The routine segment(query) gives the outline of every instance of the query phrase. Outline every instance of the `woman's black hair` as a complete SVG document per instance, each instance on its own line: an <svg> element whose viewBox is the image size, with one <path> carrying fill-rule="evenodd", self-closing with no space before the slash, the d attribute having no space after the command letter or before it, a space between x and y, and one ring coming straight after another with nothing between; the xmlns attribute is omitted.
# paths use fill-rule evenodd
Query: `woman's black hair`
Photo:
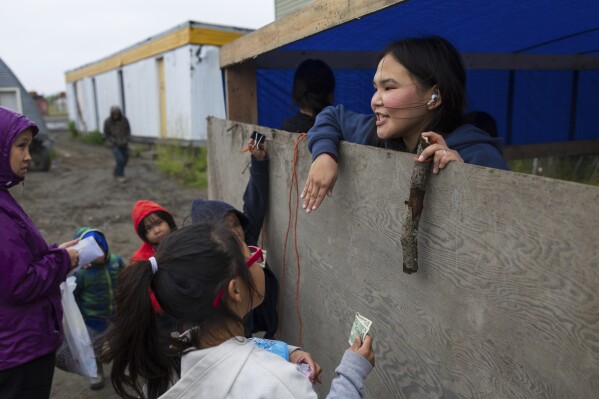
<svg viewBox="0 0 599 399"><path fill-rule="evenodd" d="M436 90L441 99L441 105L432 111L432 118L424 131L434 131L445 136L465 122L463 116L466 106L466 74L461 56L454 46L445 39L439 36L429 36L420 38L407 38L390 43L378 56L377 63L389 54L406 69L418 81L422 88L429 89L436 86Z"/></svg>
<svg viewBox="0 0 599 399"><path fill-rule="evenodd" d="M483 111L474 111L465 115L465 119L470 123L489 134L492 137L498 137L498 129L496 121L491 114Z"/></svg>
<svg viewBox="0 0 599 399"><path fill-rule="evenodd" d="M137 262L121 271L117 296L117 310L115 326L107 335L107 348L102 357L103 362L112 362L111 379L116 393L125 398L156 398L165 393L173 382L173 375L180 373L180 357L185 349L192 347L200 347L202 342L215 338L210 333L214 328L234 334L228 327L232 322L243 328L245 321L227 307L227 283L236 276L254 292L255 288L237 236L229 229L222 225L204 224L191 224L170 234L162 241L155 256L158 266L157 272L153 275L150 261ZM157 324L150 297L152 291L164 312L176 319L183 328L193 328L190 342L185 342L171 337L161 330ZM225 288L221 303L215 308L212 303L219 291Z"/></svg>
<svg viewBox="0 0 599 399"><path fill-rule="evenodd" d="M171 232L177 230L177 226L171 214L165 211L156 211L149 214L142 219L137 227L138 236L145 242L152 245L157 244L150 242L147 238L147 229L144 222L149 216L154 215L163 220L169 225Z"/></svg>
<svg viewBox="0 0 599 399"><path fill-rule="evenodd" d="M332 70L327 64L320 60L316 59L307 59L300 64L295 71L292 92L292 97L295 103L300 107L311 111L314 117L327 106L332 105L335 86L335 78Z"/></svg>

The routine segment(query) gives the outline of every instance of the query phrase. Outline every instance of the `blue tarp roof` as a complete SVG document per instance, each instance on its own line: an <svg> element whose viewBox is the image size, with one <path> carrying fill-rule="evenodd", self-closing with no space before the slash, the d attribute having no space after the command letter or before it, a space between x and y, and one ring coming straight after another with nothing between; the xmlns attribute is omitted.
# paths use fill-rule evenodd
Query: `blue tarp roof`
<svg viewBox="0 0 599 399"><path fill-rule="evenodd" d="M436 34L446 37L463 53L567 55L579 54L599 56L599 0L549 1L534 0L522 1L464 1L410 0L289 44L276 50L315 51L380 51L389 42L404 37ZM524 144L599 138L599 69L569 70L530 70L474 69L467 72L467 87L470 110L488 111L497 119L500 135L506 144ZM257 74L259 124L275 128L287 117L295 112L290 100L293 70L258 69ZM358 112L369 113L374 65L372 69L351 70L335 69L336 82L335 103L341 103Z"/></svg>

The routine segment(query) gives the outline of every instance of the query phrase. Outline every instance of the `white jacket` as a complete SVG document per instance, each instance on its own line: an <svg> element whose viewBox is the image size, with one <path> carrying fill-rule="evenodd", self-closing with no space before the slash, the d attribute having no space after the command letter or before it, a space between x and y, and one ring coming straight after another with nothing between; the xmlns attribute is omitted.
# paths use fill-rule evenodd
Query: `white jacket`
<svg viewBox="0 0 599 399"><path fill-rule="evenodd" d="M181 379L160 398L163 399L218 398L253 399L269 398L284 399L316 399L317 395L312 388L311 383L293 364L274 354L257 347L253 342L238 337L229 340L216 347L188 352L181 359ZM338 377L334 380L329 399L335 390L342 398L360 398L363 380L372 369L369 362L354 352L348 351L344 356L342 363L337 369Z"/></svg>

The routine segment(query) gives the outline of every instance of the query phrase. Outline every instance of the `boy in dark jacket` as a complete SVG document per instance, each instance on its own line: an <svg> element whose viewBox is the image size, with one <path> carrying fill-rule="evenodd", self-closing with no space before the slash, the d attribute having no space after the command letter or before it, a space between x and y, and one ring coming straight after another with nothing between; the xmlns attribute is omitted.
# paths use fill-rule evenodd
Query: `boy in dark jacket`
<svg viewBox="0 0 599 399"><path fill-rule="evenodd" d="M249 148L251 155L250 177L243 198L244 202L243 213L239 211L229 204L222 201L198 199L193 201L191 209L192 223L205 222L224 222L231 227L242 240L248 245L257 245L268 204L269 176L269 162L263 144L255 145L254 140L250 139ZM248 326L249 333L254 333L260 331L266 331L264 338L272 339L278 327L277 303L278 297L278 284L276 276L267 265L265 270L265 297L262 304L255 309L250 316Z"/></svg>
<svg viewBox="0 0 599 399"><path fill-rule="evenodd" d="M128 145L131 133L130 125L128 119L123 115L120 106L112 106L110 110L110 116L105 120L103 130L106 145L111 148L114 156L116 165L114 171L114 175L118 182L123 183L125 180L124 171L129 158L129 152Z"/></svg>
<svg viewBox="0 0 599 399"><path fill-rule="evenodd" d="M110 252L106 238L101 231L87 227L81 227L75 234L75 238L82 238L93 237L102 250L104 255L95 260L88 266L84 266L75 272L77 286L73 293L87 327L97 359L99 357L100 349L97 344L112 325L116 313L115 304L115 298L117 291L118 277L120 270L125 266L121 257ZM97 361L98 371L98 376L90 380L90 388L96 390L104 387L104 378L101 363Z"/></svg>

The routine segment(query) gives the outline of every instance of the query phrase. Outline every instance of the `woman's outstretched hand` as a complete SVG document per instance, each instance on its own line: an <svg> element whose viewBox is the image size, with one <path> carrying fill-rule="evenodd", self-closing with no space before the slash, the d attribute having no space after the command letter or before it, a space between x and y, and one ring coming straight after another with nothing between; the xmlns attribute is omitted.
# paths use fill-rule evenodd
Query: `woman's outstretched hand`
<svg viewBox="0 0 599 399"><path fill-rule="evenodd" d="M326 195L331 196L333 188L338 176L338 166L336 160L328 154L321 154L312 163L306 183L301 195L301 199L303 199L303 207L308 214L319 207Z"/></svg>
<svg viewBox="0 0 599 399"><path fill-rule="evenodd" d="M457 151L451 150L447 145L444 139L441 135L434 132L424 132L421 136L427 137L432 144L421 153L420 157L416 159L419 162L426 162L430 161L432 156L433 166L433 174L438 174L440 170L445 168L449 162L464 162Z"/></svg>
<svg viewBox="0 0 599 399"><path fill-rule="evenodd" d="M374 352L372 347L372 343L373 339L370 335L366 335L363 342L358 334L353 344L350 348L350 350L355 352L370 362L373 367L375 366L375 357Z"/></svg>

